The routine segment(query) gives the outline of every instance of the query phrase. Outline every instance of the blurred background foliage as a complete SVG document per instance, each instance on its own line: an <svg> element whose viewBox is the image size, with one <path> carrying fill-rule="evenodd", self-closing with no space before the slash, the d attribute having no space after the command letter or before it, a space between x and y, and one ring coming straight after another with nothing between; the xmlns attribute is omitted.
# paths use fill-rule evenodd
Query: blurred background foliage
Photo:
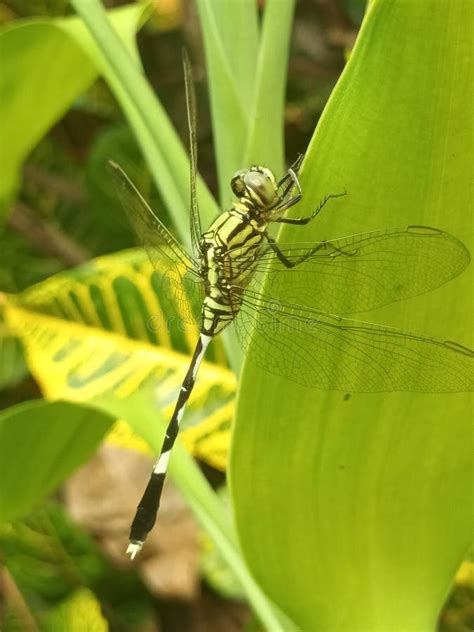
<svg viewBox="0 0 474 632"><path fill-rule="evenodd" d="M207 539L200 533L178 494L171 486L163 504L168 530L156 557L145 558L134 568L119 559L113 533L118 524L108 518L106 528L96 527L104 517L93 512L99 503L114 506L114 476L119 468L133 479L135 473L146 471L150 465L139 456L124 454L118 446L102 450L36 513L0 531L0 560L9 562L0 568L1 630L61 630L218 631L259 630L244 600L240 588ZM111 157L123 165L155 207L161 203L135 140L106 84L100 79L80 97L31 152L24 164L21 185L0 229L0 292L15 293L55 273L103 254L112 253L137 244L103 165ZM344 66L346 56L354 41L365 10L365 0L299 0L296 7L288 73L285 115L285 131L287 162L306 148L326 102ZM192 55L196 82L198 111L199 170L214 195L218 192L202 45L196 8L191 0L164 0L155 3L152 14L138 34L138 46L147 76L186 145L187 127L180 51L184 44ZM28 371L17 340L4 335L0 339L0 408L40 397L40 391ZM439 622L439 630L461 632L474 626L474 590L471 567L467 561L457 576L458 583ZM23 18L65 16L73 13L67 0L11 0L0 2L0 24L5 26ZM215 488L224 483L223 473L203 463L202 467ZM126 3L107 0L106 8L114 8ZM99 478L102 484L95 487L90 481Z"/></svg>

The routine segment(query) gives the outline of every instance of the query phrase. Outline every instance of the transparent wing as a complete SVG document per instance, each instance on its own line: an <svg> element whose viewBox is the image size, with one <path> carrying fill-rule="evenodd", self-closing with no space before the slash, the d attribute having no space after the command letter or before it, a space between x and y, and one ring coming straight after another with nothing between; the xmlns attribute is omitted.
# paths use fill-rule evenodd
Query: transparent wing
<svg viewBox="0 0 474 632"><path fill-rule="evenodd" d="M410 226L405 229L387 229L314 244L278 244L280 250L293 267L286 268L268 244L258 256L256 271L261 287L265 279L265 292L275 298L336 314L348 314L369 311L390 303L418 295L435 289L461 273L470 261L469 252L461 242L450 234L428 227Z"/></svg>
<svg viewBox="0 0 474 632"><path fill-rule="evenodd" d="M146 250L156 272L162 294L166 296L171 292L178 305L181 320L186 323L200 323L200 307L202 303L202 281L198 271L198 264L182 247L154 213L135 186L117 163L110 161L109 163L117 192L131 224Z"/></svg>
<svg viewBox="0 0 474 632"><path fill-rule="evenodd" d="M199 245L202 233L198 203L196 182L197 180L197 164L198 154L196 132L196 99L193 80L192 67L186 49L183 48L183 63L185 83L186 101L189 133L190 155L190 222L191 238L194 255L198 257L199 249Z"/></svg>
<svg viewBox="0 0 474 632"><path fill-rule="evenodd" d="M472 391L474 387L473 365L474 352L453 342L441 341L396 329L330 315L300 306L279 302L248 289L241 310L235 321L238 338L250 361L270 372L310 387L355 392L413 391L418 392L449 392Z"/></svg>

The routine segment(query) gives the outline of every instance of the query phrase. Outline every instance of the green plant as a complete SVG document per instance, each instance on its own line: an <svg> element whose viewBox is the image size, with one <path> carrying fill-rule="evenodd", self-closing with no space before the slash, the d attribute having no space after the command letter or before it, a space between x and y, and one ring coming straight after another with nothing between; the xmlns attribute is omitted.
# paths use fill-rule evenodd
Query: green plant
<svg viewBox="0 0 474 632"><path fill-rule="evenodd" d="M262 590L303 630L432 630L455 571L470 544L469 477L472 453L467 395L420 395L414 394L352 395L311 391L243 365L230 462L231 487L238 534L248 566L259 581L257 586L239 558L232 526L183 449L174 454L174 474L195 511L241 580L248 598L267 630L290 629L290 625L264 597ZM307 151L302 176L304 213L326 194L347 189L347 200L305 229L305 242L389 226L424 224L448 230L468 243L473 192L470 174L472 159L472 115L468 107L473 65L469 25L469 0L442 4L434 0L417 3L373 0L343 75L330 100ZM255 3L249 0L233 3L198 0L208 68L221 200L226 201L229 175L244 164L265 162L279 174L283 168L282 114L287 55L293 3L268 0L260 30ZM187 243L188 170L185 153L133 57L116 34L98 1L71 1L89 31L75 20L53 26L69 36L108 82L132 126L178 234ZM469 289L468 274L433 294L381 309L376 320L431 334L465 342ZM143 422L153 417L146 391L138 391L136 400L120 408L110 399L85 400L110 414L124 416L155 450L159 448L160 436ZM199 189L203 224L212 218L218 207L202 182ZM287 227L279 237L286 241L303 239L298 231ZM238 363L238 354L230 337L225 344L235 367ZM21 328L14 328L16 305L12 305L8 322L21 339ZM238 25L245 25L243 38L232 38ZM131 12L125 24L136 23L136 13Z"/></svg>

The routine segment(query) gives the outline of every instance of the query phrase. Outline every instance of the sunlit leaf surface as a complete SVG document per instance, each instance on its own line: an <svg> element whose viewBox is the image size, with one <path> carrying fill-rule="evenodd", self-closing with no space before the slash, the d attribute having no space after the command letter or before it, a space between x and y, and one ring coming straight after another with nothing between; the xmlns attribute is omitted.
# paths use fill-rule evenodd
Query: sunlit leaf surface
<svg viewBox="0 0 474 632"><path fill-rule="evenodd" d="M306 389L246 365L243 373L231 460L231 480L239 532L246 559L263 587L303 630L432 630L454 574L471 540L471 522L472 422L468 394L432 395L410 394L356 395ZM328 208L306 229L284 228L281 241L321 240L381 228L422 224L444 229L461 239L472 251L472 114L471 110L472 46L472 6L469 0L451 3L427 2L372 2L357 43L310 146L302 173L304 200L294 215L311 211L326 194L347 190L347 198ZM472 299L470 271L435 292L390 306L370 315L371 320L470 345Z"/></svg>

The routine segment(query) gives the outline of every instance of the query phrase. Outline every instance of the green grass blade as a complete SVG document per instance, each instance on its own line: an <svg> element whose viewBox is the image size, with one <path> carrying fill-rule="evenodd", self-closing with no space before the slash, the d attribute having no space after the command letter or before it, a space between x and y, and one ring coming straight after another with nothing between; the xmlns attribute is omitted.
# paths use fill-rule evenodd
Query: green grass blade
<svg viewBox="0 0 474 632"><path fill-rule="evenodd" d="M203 0L198 3L200 19L203 29L203 35L208 59L212 62L215 56L223 58L228 65L231 77L238 90L244 109L248 111L253 99L255 90L255 61L258 55L259 45L259 36L258 9L256 3L252 0L242 0L230 2L221 2L214 0ZM236 55L236 46L238 51Z"/></svg>
<svg viewBox="0 0 474 632"><path fill-rule="evenodd" d="M247 0L241 3L232 2L224 3L214 0L197 0L200 22L202 26L207 65L214 142L216 149L216 160L221 206L228 206L231 199L229 179L234 172L241 167L250 124L250 118L255 72L250 60L249 51L255 53L257 49L257 30L255 9L250 12L250 28L245 37L238 37L228 40L234 24L244 22L249 8ZM245 63L237 64L234 59L245 59ZM240 90L242 81L246 82L246 89ZM242 70L247 71L247 76L244 80Z"/></svg>
<svg viewBox="0 0 474 632"><path fill-rule="evenodd" d="M276 174L282 174L284 170L284 149L283 145L284 105L288 55L292 25L292 19L294 8L293 0L283 3L278 0L271 0L266 3L261 36L256 75L256 85L248 139L242 166L253 164L265 164L274 170ZM274 45L277 40L279 45Z"/></svg>
<svg viewBox="0 0 474 632"><path fill-rule="evenodd" d="M279 174L283 168L283 114L288 48L294 4L293 0L284 3L274 0L266 3L260 33L258 28L255 4L247 1L222 3L214 0L198 0L198 5L206 53L219 185L221 203L226 206L230 200L229 179L234 172L250 163L267 162ZM247 25L242 29L237 28L239 24Z"/></svg>
<svg viewBox="0 0 474 632"><path fill-rule="evenodd" d="M92 54L129 120L145 155L155 183L172 215L173 220L183 242L189 243L189 168L187 154L161 105L158 101L142 72L123 45L109 21L107 14L98 0L90 0L86 4L80 0L70 0L76 11L82 18L92 37L83 39L83 43ZM207 223L215 216L217 209L213 198L201 179L198 184L198 188L203 224Z"/></svg>
<svg viewBox="0 0 474 632"><path fill-rule="evenodd" d="M232 451L231 478L239 535L249 565L265 590L305 630L349 629L353 631L433 630L452 578L471 541L472 410L468 394L440 395L405 394L351 395L313 391L263 373L248 365L244 370ZM373 1L347 67L326 108L309 149L302 174L304 200L294 215L312 210L325 194L347 190L348 197L327 207L317 221L304 229L284 228L283 241L319 240L378 228L424 224L450 231L472 247L473 163L471 95L473 72L472 45L472 7L469 0L454 3ZM468 344L472 303L472 275L467 273L433 293L379 310L372 320Z"/></svg>
<svg viewBox="0 0 474 632"><path fill-rule="evenodd" d="M178 444L174 449L174 455L170 462L170 472L202 526L213 540L216 546L240 583L254 612L266 629L275 632L292 632L294 628L287 618L268 598L249 572L236 543L236 537L232 526L227 519L222 503L204 478L198 467L187 452Z"/></svg>

